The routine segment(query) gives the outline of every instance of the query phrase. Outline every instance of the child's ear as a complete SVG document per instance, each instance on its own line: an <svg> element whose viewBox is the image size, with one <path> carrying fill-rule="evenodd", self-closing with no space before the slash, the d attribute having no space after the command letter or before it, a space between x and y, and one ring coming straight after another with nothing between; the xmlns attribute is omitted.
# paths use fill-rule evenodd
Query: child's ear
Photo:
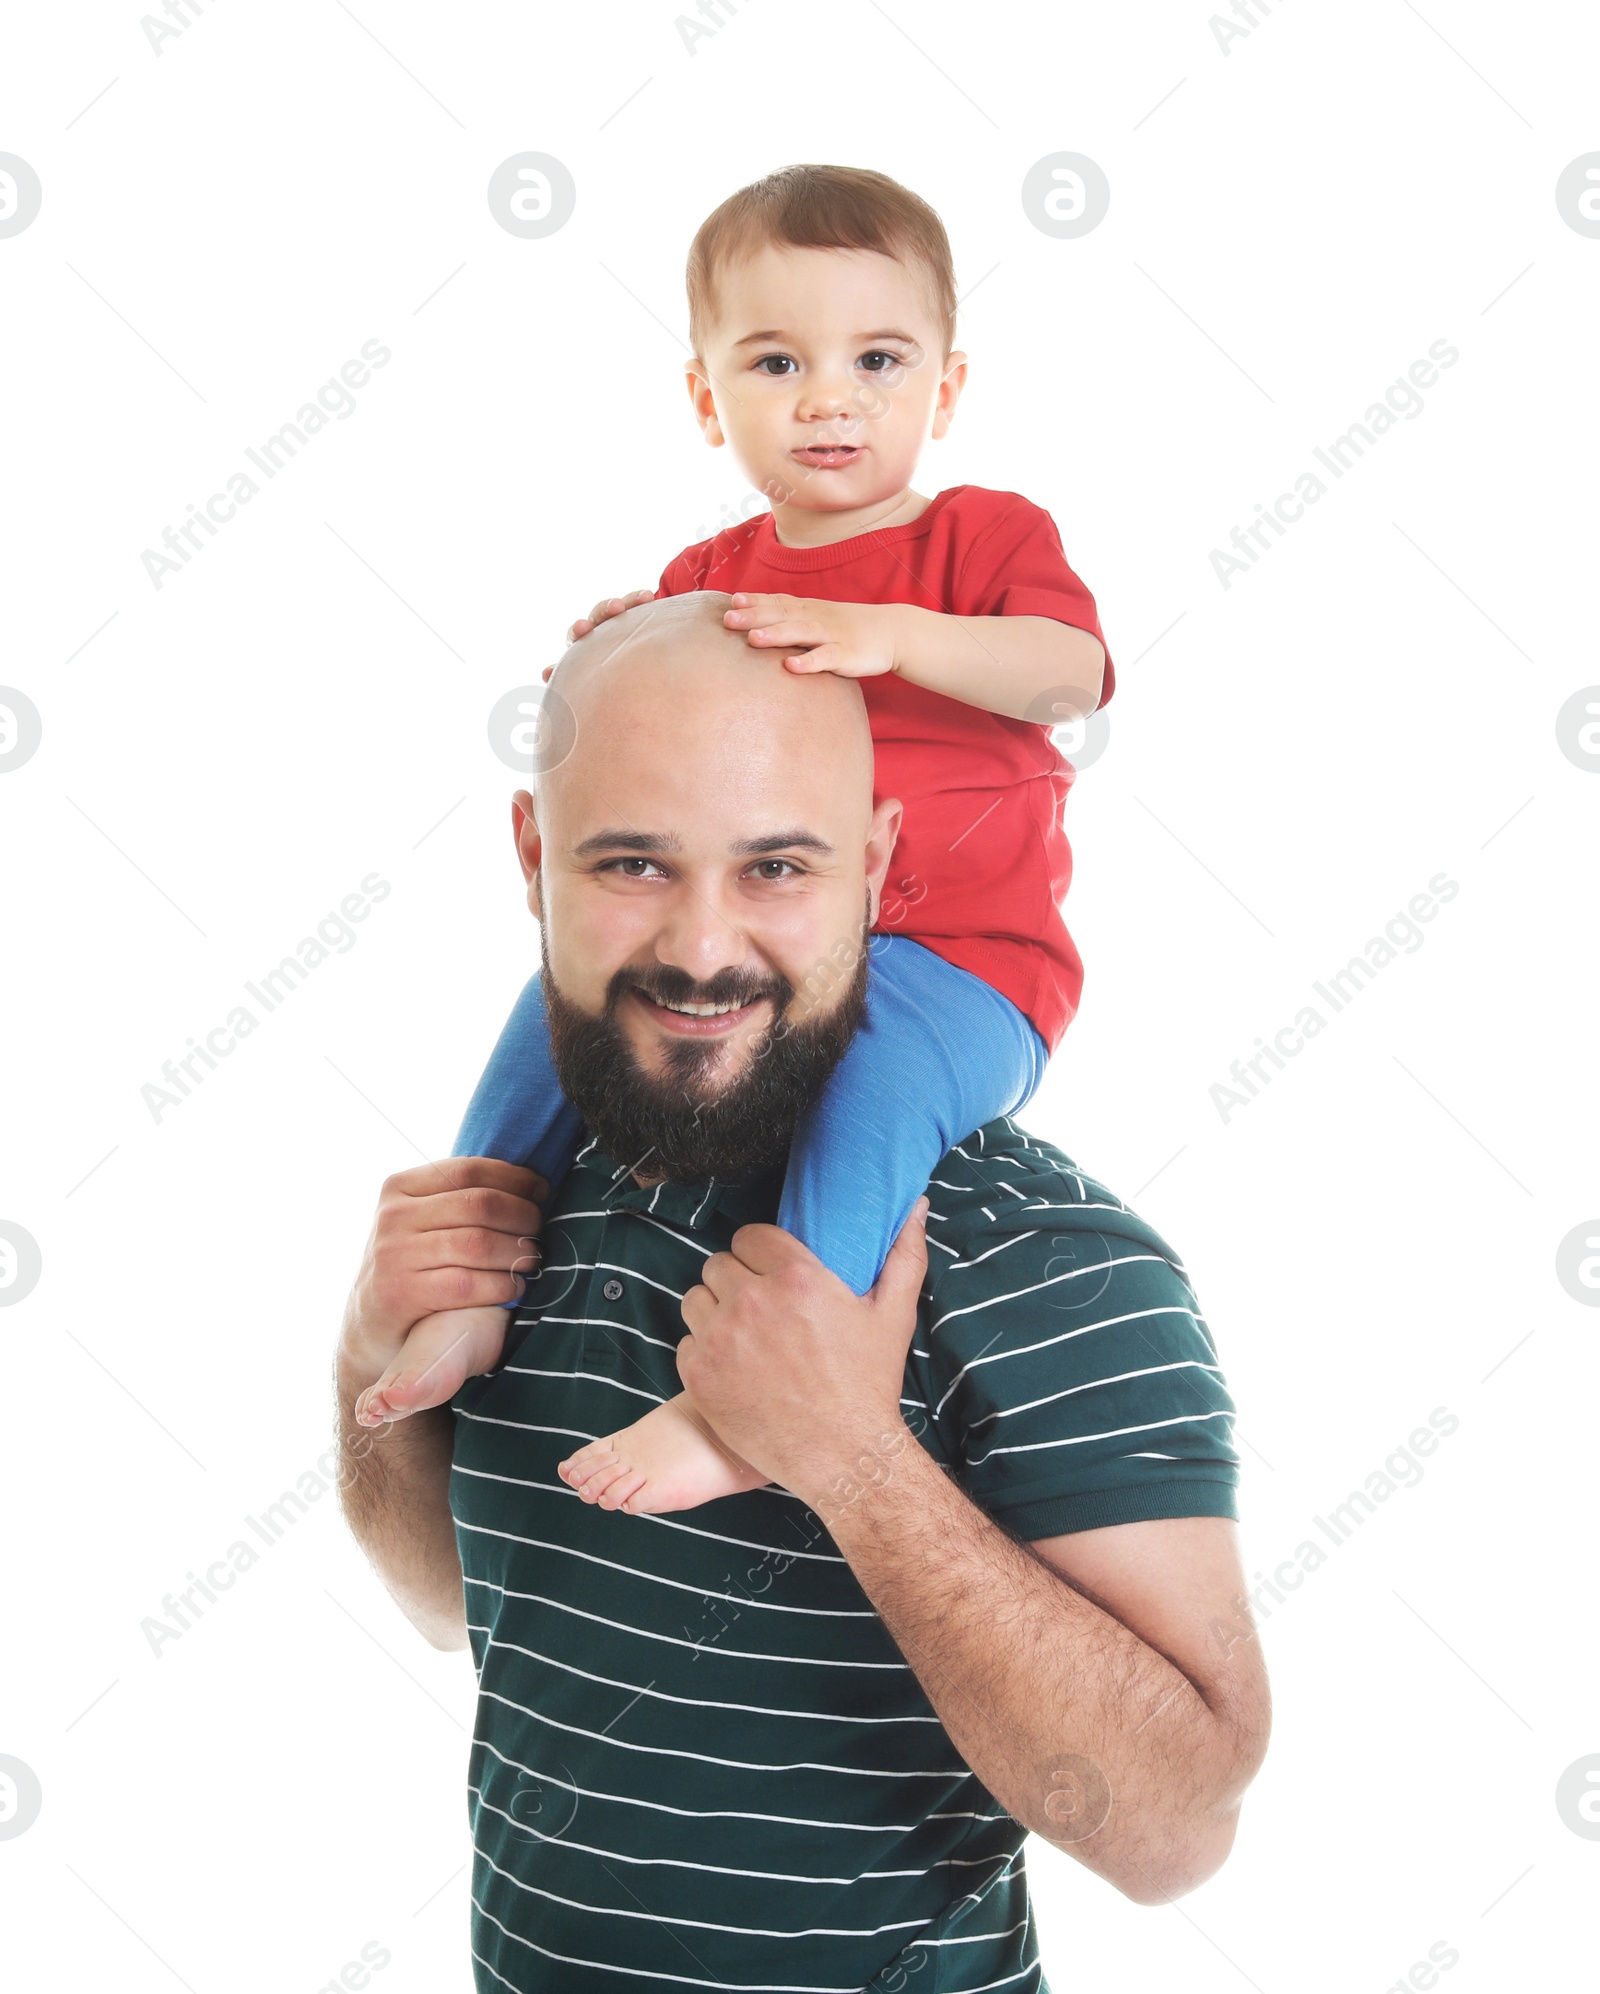
<svg viewBox="0 0 1600 1994"><path fill-rule="evenodd" d="M966 379L967 357L963 351L952 351L947 360L937 396L931 434L932 440L939 440L947 433Z"/></svg>
<svg viewBox="0 0 1600 1994"><path fill-rule="evenodd" d="M726 440L717 415L709 374L704 362L696 357L685 363L686 381L694 414L710 447L721 447Z"/></svg>

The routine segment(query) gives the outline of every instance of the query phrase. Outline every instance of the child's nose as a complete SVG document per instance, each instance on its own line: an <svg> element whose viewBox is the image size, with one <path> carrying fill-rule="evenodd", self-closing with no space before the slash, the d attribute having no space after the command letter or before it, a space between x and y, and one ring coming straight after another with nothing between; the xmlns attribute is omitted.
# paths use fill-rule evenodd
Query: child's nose
<svg viewBox="0 0 1600 1994"><path fill-rule="evenodd" d="M857 403L854 382L847 376L830 376L814 375L807 382L801 397L798 412L800 419L809 421L828 420L853 424L863 419Z"/></svg>

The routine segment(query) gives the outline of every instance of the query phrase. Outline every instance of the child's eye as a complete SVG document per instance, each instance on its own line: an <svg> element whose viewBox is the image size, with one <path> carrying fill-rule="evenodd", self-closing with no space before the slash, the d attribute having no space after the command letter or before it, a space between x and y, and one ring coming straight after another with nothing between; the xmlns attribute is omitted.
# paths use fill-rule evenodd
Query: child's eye
<svg viewBox="0 0 1600 1994"><path fill-rule="evenodd" d="M794 369L796 364L790 356L779 354L762 356L755 364L756 370L766 372L773 378L785 378L789 370Z"/></svg>
<svg viewBox="0 0 1600 1994"><path fill-rule="evenodd" d="M858 363L861 368L869 373L882 375L896 370L904 364L898 355L879 350L874 350L862 356Z"/></svg>

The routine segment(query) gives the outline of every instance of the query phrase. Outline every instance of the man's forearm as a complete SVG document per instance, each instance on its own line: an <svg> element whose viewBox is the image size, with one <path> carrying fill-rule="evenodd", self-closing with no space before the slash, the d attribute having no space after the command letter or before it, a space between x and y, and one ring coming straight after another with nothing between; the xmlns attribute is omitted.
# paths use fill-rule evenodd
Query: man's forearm
<svg viewBox="0 0 1600 1994"><path fill-rule="evenodd" d="M999 1802L1022 1824L1075 1856L1137 1902L1159 1904L1198 1885L1220 1865L1231 1845L1239 1800L1254 1766L1249 1739L1178 1669L994 1524L908 1434L891 1436L875 1457L813 1505L919 1679L958 1751Z"/></svg>
<svg viewBox="0 0 1600 1994"><path fill-rule="evenodd" d="M400 1608L435 1648L458 1649L467 1644L461 1573L448 1497L454 1421L447 1407L424 1411L374 1430L355 1423L354 1400L377 1376L371 1365L357 1362L342 1345L335 1366L343 1509L350 1528Z"/></svg>

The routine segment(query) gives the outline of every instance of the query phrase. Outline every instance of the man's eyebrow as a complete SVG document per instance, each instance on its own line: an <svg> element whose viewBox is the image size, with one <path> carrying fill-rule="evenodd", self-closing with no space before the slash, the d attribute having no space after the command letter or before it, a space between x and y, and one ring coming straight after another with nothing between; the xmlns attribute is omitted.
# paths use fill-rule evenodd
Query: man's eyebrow
<svg viewBox="0 0 1600 1994"><path fill-rule="evenodd" d="M800 829L791 830L739 841L730 846L730 852L736 856L759 856L783 850L801 849L826 857L835 856L835 848L816 834Z"/></svg>
<svg viewBox="0 0 1600 1994"><path fill-rule="evenodd" d="M647 833L631 829L607 829L586 838L572 849L572 857L585 857L604 851L622 850L647 855L676 852L682 849L682 841L672 835Z"/></svg>

